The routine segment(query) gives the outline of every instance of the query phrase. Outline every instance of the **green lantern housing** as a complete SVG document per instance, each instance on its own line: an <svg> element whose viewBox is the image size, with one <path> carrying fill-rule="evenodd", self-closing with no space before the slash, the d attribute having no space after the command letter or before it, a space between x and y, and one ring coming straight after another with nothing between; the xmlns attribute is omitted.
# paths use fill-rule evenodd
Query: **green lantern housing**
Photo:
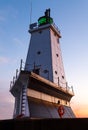
<svg viewBox="0 0 88 130"><path fill-rule="evenodd" d="M53 20L50 16L50 9L47 9L45 13L45 16L40 17L38 20L38 24L39 26L47 24L52 24L53 22Z"/></svg>

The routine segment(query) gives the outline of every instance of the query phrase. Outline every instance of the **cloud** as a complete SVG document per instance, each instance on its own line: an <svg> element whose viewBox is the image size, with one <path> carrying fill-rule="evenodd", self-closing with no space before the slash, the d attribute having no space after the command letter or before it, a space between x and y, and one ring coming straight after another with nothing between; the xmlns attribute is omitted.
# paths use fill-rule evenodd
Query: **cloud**
<svg viewBox="0 0 88 130"><path fill-rule="evenodd" d="M20 44L21 46L22 42L22 41L17 38L15 38L13 39L16 44Z"/></svg>
<svg viewBox="0 0 88 130"><path fill-rule="evenodd" d="M8 104L9 103L13 104L14 102L14 98L9 91L9 89L7 90L5 90L5 87L0 93L0 104L4 104L7 103ZM0 106L1 106L2 105L0 105Z"/></svg>
<svg viewBox="0 0 88 130"><path fill-rule="evenodd" d="M5 21L5 17L1 15L0 16L0 20L1 22Z"/></svg>
<svg viewBox="0 0 88 130"><path fill-rule="evenodd" d="M0 22L2 22L6 21L6 13L8 13L4 10L0 10Z"/></svg>
<svg viewBox="0 0 88 130"><path fill-rule="evenodd" d="M7 63L9 62L9 59L6 57L0 56L0 64Z"/></svg>
<svg viewBox="0 0 88 130"><path fill-rule="evenodd" d="M11 119L13 115L14 105L12 103L4 102L6 103L1 103L0 106L0 119Z"/></svg>
<svg viewBox="0 0 88 130"><path fill-rule="evenodd" d="M13 96L12 96L7 88L5 90L5 86L4 89L2 86L0 93L0 119L5 119L12 118L14 106L14 100ZM6 83L2 84L0 81L0 84L1 86L5 84Z"/></svg>
<svg viewBox="0 0 88 130"><path fill-rule="evenodd" d="M13 20L16 19L17 19L18 15L18 11L13 7L9 5L10 6L7 6L2 9L0 9L0 22L6 22L13 19Z"/></svg>
<svg viewBox="0 0 88 130"><path fill-rule="evenodd" d="M15 48L16 46L18 50L17 50L18 52L21 46L23 49L24 44L22 40L19 40L21 39L16 37L14 38L13 39L13 43L15 46Z"/></svg>

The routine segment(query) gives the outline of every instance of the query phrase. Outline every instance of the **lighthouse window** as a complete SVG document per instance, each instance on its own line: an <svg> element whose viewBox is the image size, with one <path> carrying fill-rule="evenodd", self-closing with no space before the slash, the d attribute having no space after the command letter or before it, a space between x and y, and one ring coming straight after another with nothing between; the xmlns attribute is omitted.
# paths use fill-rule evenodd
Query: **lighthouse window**
<svg viewBox="0 0 88 130"><path fill-rule="evenodd" d="M64 76L62 75L63 80L64 78Z"/></svg>
<svg viewBox="0 0 88 130"><path fill-rule="evenodd" d="M42 53L39 51L36 53L39 55Z"/></svg>
<svg viewBox="0 0 88 130"><path fill-rule="evenodd" d="M60 55L56 54L57 57Z"/></svg>
<svg viewBox="0 0 88 130"><path fill-rule="evenodd" d="M57 74L57 71L55 71L55 74Z"/></svg>

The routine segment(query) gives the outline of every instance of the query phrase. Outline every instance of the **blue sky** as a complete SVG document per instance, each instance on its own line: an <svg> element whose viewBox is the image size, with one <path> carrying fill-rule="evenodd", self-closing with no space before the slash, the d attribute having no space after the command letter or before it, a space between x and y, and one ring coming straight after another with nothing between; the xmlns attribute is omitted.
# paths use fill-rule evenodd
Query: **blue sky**
<svg viewBox="0 0 88 130"><path fill-rule="evenodd" d="M71 101L71 105L77 116L87 117L88 115L88 101L87 103L88 97L88 78L87 80L88 74L88 41L88 0L36 0L0 0L0 89L0 119L12 118L14 102L14 98L12 96L9 92L9 85L12 78L15 74L15 71L18 67L19 69L20 59L22 59L25 61L29 44L30 36L30 34L28 34L28 30L30 22L30 15L31 1L32 1L32 10L31 23L36 22L39 17L43 15L46 9L49 8L51 9L51 17L53 17L55 23L59 28L61 32L62 37L60 41L64 66L65 70L66 78L70 86L72 85L74 88L75 95L72 99Z"/></svg>

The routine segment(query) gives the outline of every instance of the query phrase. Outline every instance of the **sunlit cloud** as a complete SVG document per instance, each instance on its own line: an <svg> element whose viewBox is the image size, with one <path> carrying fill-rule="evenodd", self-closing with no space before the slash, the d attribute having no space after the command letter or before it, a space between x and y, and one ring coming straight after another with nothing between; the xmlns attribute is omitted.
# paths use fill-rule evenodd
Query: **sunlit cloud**
<svg viewBox="0 0 88 130"><path fill-rule="evenodd" d="M0 107L2 107L1 104L10 103L12 103L13 105L14 101L14 100L12 96L9 91L8 89L6 92L4 92L0 93L1 94L0 97Z"/></svg>
<svg viewBox="0 0 88 130"><path fill-rule="evenodd" d="M79 109L75 111L77 115L77 117L85 117L83 118L87 117L88 119L88 104L80 104L79 107Z"/></svg>
<svg viewBox="0 0 88 130"><path fill-rule="evenodd" d="M1 81L0 79L0 86L3 86L1 87L0 88L1 88L0 95L0 119L12 118L13 112L14 103L14 99L12 95L10 94L8 86L8 82L4 81L6 80Z"/></svg>
<svg viewBox="0 0 88 130"><path fill-rule="evenodd" d="M1 103L0 106L0 119L11 119L13 116L13 107L14 107L12 103L4 102L6 103Z"/></svg>

